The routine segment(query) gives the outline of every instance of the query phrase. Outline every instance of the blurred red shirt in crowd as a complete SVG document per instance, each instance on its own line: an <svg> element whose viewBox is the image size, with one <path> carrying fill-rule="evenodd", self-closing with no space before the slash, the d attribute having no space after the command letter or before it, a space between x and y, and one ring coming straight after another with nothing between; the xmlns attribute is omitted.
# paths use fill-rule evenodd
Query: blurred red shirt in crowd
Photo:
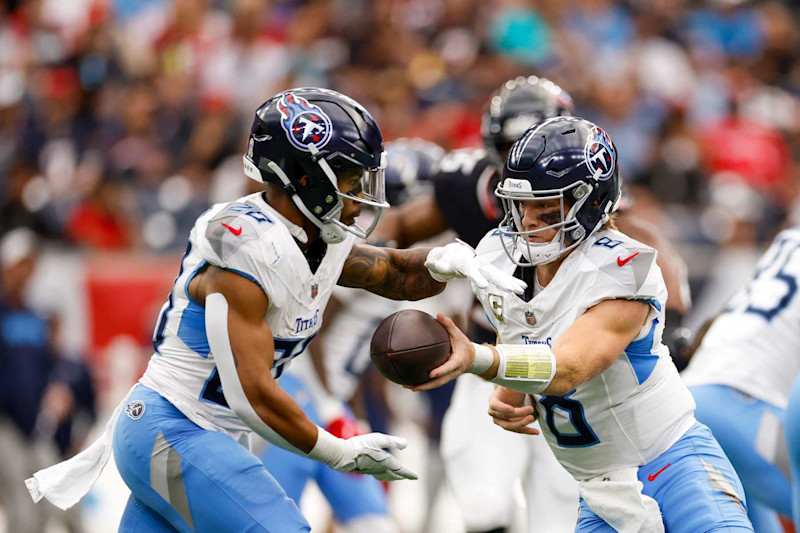
<svg viewBox="0 0 800 533"><path fill-rule="evenodd" d="M735 175L760 192L775 194L783 188L784 183L791 178L791 166L790 151L785 139L778 131L748 119L732 117L716 124L705 131L701 137L706 164L711 177Z"/></svg>

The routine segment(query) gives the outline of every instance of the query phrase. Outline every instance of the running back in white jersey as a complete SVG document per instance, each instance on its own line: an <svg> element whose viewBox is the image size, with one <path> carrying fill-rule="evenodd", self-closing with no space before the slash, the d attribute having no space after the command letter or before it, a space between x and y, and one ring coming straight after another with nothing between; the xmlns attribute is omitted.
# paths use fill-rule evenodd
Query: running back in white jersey
<svg viewBox="0 0 800 533"><path fill-rule="evenodd" d="M661 343L664 304L667 296L661 272L656 263L657 251L613 230L601 230L588 238L563 261L552 281L528 302L512 293L501 291L491 286L486 289L472 287L503 344L546 344L553 346L568 327L591 307L607 299L635 299L650 303L651 311L640 333L606 371L562 397L537 396L537 410L544 435L559 461L576 479L587 479L607 472L646 464L665 451L694 424L692 397L681 381L667 350ZM516 267L505 253L498 233L494 231L485 236L476 250L480 258L512 274Z"/></svg>
<svg viewBox="0 0 800 533"><path fill-rule="evenodd" d="M687 385L721 384L730 386L754 397L782 408L786 408L790 389L794 380L800 373L800 298L798 294L798 280L800 276L800 226L780 232L759 262L752 278L732 299L726 309L716 318L682 376Z"/></svg>
<svg viewBox="0 0 800 533"><path fill-rule="evenodd" d="M188 246L171 294L162 309L154 335L155 352L140 382L158 392L172 403L191 420L203 428L223 431L245 444L250 430L227 405L206 336L204 308L189 296L188 285L200 268L209 263L237 273L258 284L270 300L265 319L273 333L275 346L272 374L277 380L293 358L302 353L321 326L322 314L355 240L350 233L342 243L327 246L327 251L316 273L312 273L305 257L295 241L284 218L268 205L258 192L227 204L216 204L198 219L191 232Z"/></svg>

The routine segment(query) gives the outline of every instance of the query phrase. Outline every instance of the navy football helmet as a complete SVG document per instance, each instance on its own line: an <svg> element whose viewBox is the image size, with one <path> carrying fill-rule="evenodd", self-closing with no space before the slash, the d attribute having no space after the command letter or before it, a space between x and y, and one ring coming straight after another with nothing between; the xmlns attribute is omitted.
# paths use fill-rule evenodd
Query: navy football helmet
<svg viewBox="0 0 800 533"><path fill-rule="evenodd" d="M495 192L502 202L505 215L498 228L508 256L518 265L527 266L550 263L566 252L576 247L609 220L610 214L616 210L620 195L616 148L606 132L593 123L577 117L554 117L531 127L512 147L500 183ZM560 199L561 221L539 229L522 231L522 219L525 213L520 209L519 202ZM541 243L530 242L529 236L552 229L559 229L552 241Z"/></svg>
<svg viewBox="0 0 800 533"><path fill-rule="evenodd" d="M357 102L335 91L317 88L299 88L285 91L269 99L257 109L249 138L247 152L244 156L244 171L247 176L259 182L269 182L281 185L297 207L310 221L320 228L320 234L326 243L342 242L348 231L366 239L377 223L379 215L368 229L343 224L339 219L343 205L342 198L348 198L379 209L386 208L384 176L386 165L386 157L381 132L373 117ZM337 176L353 172L361 173L361 190L358 196L348 195L338 190ZM300 180L304 175L309 178L304 186Z"/></svg>
<svg viewBox="0 0 800 533"><path fill-rule="evenodd" d="M535 76L520 77L505 82L493 95L483 115L481 131L485 148L492 161L498 169L504 166L507 153L513 143L530 127L543 120L557 116L573 115L574 105L568 93L548 79Z"/></svg>
<svg viewBox="0 0 800 533"><path fill-rule="evenodd" d="M399 205L412 198L425 194L430 191L432 178L439 168L439 163L445 154L445 150L434 142L416 138L401 138L387 144L386 148L388 164L386 171L386 195L388 203L393 206Z"/></svg>

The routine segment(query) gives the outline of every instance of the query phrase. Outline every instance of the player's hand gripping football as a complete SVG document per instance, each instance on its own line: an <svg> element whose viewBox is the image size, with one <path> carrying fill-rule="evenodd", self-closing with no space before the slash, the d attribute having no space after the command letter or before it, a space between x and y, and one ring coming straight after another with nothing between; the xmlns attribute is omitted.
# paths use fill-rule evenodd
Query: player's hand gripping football
<svg viewBox="0 0 800 533"><path fill-rule="evenodd" d="M527 285L522 281L490 264L483 264L478 260L474 249L463 241L458 240L443 247L435 247L428 253L425 264L434 280L442 282L446 282L456 278L468 278L479 288L484 289L491 284L504 291L511 291L518 294L523 293Z"/></svg>
<svg viewBox="0 0 800 533"><path fill-rule="evenodd" d="M539 435L539 429L526 427L537 419L534 405L525 405L526 395L525 393L498 386L490 397L489 402L488 414L492 417L495 424L508 431L531 435ZM536 401L531 398L532 402Z"/></svg>
<svg viewBox="0 0 800 533"><path fill-rule="evenodd" d="M445 328L450 338L451 353L448 359L442 364L430 371L429 375L431 379L422 384L408 388L415 391L430 390L441 386L456 378L467 371L473 363L475 356L475 348L473 344L451 319L439 313L436 318Z"/></svg>
<svg viewBox="0 0 800 533"><path fill-rule="evenodd" d="M393 449L404 449L407 445L406 439L380 433L370 433L365 435L360 435L344 440L344 449L341 457L330 466L336 470L344 472L351 472L371 475L381 481L394 481L402 479L409 479L416 480L418 476L399 462L388 450Z"/></svg>

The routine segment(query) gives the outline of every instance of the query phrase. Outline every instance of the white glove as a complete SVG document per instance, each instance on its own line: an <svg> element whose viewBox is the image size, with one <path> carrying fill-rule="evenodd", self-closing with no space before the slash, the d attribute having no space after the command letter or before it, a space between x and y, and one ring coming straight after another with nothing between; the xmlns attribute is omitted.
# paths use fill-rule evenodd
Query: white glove
<svg viewBox="0 0 800 533"><path fill-rule="evenodd" d="M404 466L387 450L395 448L404 449L407 444L406 439L380 433L371 433L346 439L337 438L320 428L318 432L317 442L308 455L310 458L321 461L337 471L358 473L371 475L381 481L393 481L403 479L417 480L418 476Z"/></svg>
<svg viewBox="0 0 800 533"><path fill-rule="evenodd" d="M510 274L504 272L491 264L483 263L478 260L474 249L462 241L458 240L443 247L438 247L431 249L424 263L434 280L441 282L446 282L456 278L469 278L479 289L484 289L491 284L502 290L522 294L527 287L526 283Z"/></svg>

